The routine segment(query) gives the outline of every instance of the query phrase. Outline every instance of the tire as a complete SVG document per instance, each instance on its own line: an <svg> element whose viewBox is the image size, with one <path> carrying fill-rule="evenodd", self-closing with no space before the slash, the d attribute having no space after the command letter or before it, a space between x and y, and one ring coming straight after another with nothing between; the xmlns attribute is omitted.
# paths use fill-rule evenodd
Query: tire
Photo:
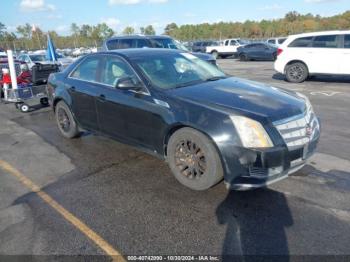
<svg viewBox="0 0 350 262"><path fill-rule="evenodd" d="M75 138L79 136L80 132L77 124L69 108L64 101L60 101L56 106L55 110L56 122L60 131L63 136L69 139Z"/></svg>
<svg viewBox="0 0 350 262"><path fill-rule="evenodd" d="M240 54L239 57L240 61L248 61L248 58L246 54Z"/></svg>
<svg viewBox="0 0 350 262"><path fill-rule="evenodd" d="M178 181L185 186L193 190L199 191L206 190L215 185L223 179L223 167L217 150L212 141L203 134L191 128L182 128L177 131L170 137L167 148L167 158L169 166L173 174Z"/></svg>
<svg viewBox="0 0 350 262"><path fill-rule="evenodd" d="M286 66L285 74L286 76L287 81L293 83L300 83L305 81L308 77L308 75L309 75L307 66L303 63L299 62L295 62Z"/></svg>
<svg viewBox="0 0 350 262"><path fill-rule="evenodd" d="M23 103L24 104L19 105L19 108L21 112L25 113L29 112L30 108L28 105Z"/></svg>
<svg viewBox="0 0 350 262"><path fill-rule="evenodd" d="M215 59L218 59L219 57L219 53L216 51L212 51L211 54Z"/></svg>

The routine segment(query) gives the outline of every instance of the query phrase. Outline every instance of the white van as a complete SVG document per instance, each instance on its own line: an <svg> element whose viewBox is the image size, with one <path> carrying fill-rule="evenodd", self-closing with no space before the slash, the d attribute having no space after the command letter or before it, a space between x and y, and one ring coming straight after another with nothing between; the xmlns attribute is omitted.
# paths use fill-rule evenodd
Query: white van
<svg viewBox="0 0 350 262"><path fill-rule="evenodd" d="M336 75L350 75L350 31L326 31L324 32L308 33L290 36L279 48L277 52L278 56L274 66L275 70L280 73L284 74L289 82L299 83L304 81L311 75L321 74Z"/></svg>

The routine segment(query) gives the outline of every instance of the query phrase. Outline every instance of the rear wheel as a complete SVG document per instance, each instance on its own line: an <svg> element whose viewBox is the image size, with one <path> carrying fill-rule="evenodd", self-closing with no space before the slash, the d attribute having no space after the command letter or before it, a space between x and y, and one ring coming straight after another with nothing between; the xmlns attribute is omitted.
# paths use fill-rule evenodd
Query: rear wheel
<svg viewBox="0 0 350 262"><path fill-rule="evenodd" d="M206 190L213 186L223 179L223 170L218 151L212 142L203 134L191 128L182 128L174 133L169 140L167 150L167 156L169 165L176 179L185 186L194 190Z"/></svg>
<svg viewBox="0 0 350 262"><path fill-rule="evenodd" d="M212 53L211 51L211 55L216 59L220 58L219 57L219 53L217 51L213 51Z"/></svg>
<svg viewBox="0 0 350 262"><path fill-rule="evenodd" d="M60 101L56 106L55 110L56 120L58 127L60 131L63 136L70 139L73 138L78 137L80 133L76 122L68 106L62 101Z"/></svg>
<svg viewBox="0 0 350 262"><path fill-rule="evenodd" d="M296 83L300 83L305 81L308 77L308 69L305 64L304 64L300 62L295 62L286 66L286 78L288 82Z"/></svg>
<svg viewBox="0 0 350 262"><path fill-rule="evenodd" d="M240 57L240 61L247 61L248 59L247 55L245 54L240 54L239 59Z"/></svg>

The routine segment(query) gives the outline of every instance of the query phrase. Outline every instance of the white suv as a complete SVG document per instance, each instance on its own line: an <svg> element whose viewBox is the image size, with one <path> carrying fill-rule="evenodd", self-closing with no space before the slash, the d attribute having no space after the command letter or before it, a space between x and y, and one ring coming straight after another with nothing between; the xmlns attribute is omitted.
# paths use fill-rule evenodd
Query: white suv
<svg viewBox="0 0 350 262"><path fill-rule="evenodd" d="M278 56L274 66L276 71L285 75L287 80L290 82L299 83L304 81L311 75L320 74L343 75L350 75L350 31L328 31L324 32L310 33L290 36L280 47L277 52Z"/></svg>

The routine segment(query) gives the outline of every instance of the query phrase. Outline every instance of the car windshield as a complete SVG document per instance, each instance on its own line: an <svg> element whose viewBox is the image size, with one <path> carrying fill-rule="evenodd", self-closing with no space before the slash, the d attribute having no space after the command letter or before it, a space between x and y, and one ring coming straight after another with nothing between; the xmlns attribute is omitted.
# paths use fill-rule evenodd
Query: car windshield
<svg viewBox="0 0 350 262"><path fill-rule="evenodd" d="M38 61L46 61L46 56L44 55L30 55L31 60L35 62Z"/></svg>
<svg viewBox="0 0 350 262"><path fill-rule="evenodd" d="M155 46L159 48L176 49L185 51L189 51L186 47L177 41L173 40L175 39L167 38L153 38L152 41L154 42Z"/></svg>
<svg viewBox="0 0 350 262"><path fill-rule="evenodd" d="M166 89L178 88L209 81L214 81L228 77L220 70L211 64L196 57L189 53L169 53L171 54L153 55L149 55L132 59L136 65L144 74L153 85L159 88Z"/></svg>

